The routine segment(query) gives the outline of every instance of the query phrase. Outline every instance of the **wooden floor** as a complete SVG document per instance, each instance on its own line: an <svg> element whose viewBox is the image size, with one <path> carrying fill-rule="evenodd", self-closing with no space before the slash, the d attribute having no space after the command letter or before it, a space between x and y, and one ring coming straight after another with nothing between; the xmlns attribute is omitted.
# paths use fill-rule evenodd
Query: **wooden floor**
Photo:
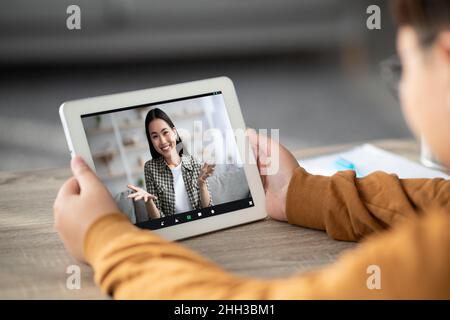
<svg viewBox="0 0 450 320"><path fill-rule="evenodd" d="M82 279L80 291L66 289L67 267L78 263L68 255L53 228L53 220L52 205L58 189L70 174L69 169L59 169L28 172L0 172L0 299L38 298L43 299L101 299L106 298L93 283L93 273L87 265L80 265ZM342 252L355 246L355 243L335 241L329 238L324 232L307 229L268 219L262 221L240 226L185 240L181 243L202 254L231 272L243 275L267 278L285 276L295 273L313 269L333 262ZM417 158L417 145L413 142L392 141L377 144L380 146L411 158ZM334 147L300 151L295 154L301 158L338 149Z"/></svg>

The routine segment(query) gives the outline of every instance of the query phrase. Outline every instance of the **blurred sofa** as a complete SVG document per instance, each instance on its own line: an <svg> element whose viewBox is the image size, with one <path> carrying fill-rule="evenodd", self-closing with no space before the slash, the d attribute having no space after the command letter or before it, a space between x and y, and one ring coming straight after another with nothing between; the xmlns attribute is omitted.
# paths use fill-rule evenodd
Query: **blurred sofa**
<svg viewBox="0 0 450 320"><path fill-rule="evenodd" d="M216 167L216 173L208 179L208 183L214 205L225 203L246 198L250 196L250 192L246 177L243 168L228 165L228 166ZM115 200L118 205L120 210L127 216L133 224L149 220L148 217L144 200L134 201L127 196L133 192L130 190L126 190L119 193L115 196Z"/></svg>

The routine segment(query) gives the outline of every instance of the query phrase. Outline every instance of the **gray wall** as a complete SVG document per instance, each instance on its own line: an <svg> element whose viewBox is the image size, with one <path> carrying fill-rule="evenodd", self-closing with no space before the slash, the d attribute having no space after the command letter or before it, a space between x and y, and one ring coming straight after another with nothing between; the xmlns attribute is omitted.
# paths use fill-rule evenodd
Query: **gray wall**
<svg viewBox="0 0 450 320"><path fill-rule="evenodd" d="M307 0L256 0L226 1L197 0L157 1L130 0L122 1L5 0L0 3L0 170L24 170L38 168L67 166L69 157L58 115L58 105L67 100L150 87L222 75L234 79L246 123L253 128L279 128L281 141L291 149L339 143L366 141L372 139L410 137L397 102L379 76L378 61L395 53L395 33L386 1L330 0L319 1ZM365 25L365 8L370 4L379 4L382 9L382 30L368 31ZM82 10L82 29L77 31L66 30L67 4L79 4Z"/></svg>

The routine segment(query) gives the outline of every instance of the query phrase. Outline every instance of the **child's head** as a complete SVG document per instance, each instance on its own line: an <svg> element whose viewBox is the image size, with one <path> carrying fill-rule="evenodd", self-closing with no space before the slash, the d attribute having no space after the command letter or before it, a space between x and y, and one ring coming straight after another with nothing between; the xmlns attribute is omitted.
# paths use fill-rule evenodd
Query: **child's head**
<svg viewBox="0 0 450 320"><path fill-rule="evenodd" d="M397 42L397 47L403 66L400 88L400 96L403 112L410 127L417 136L423 136L438 159L445 165L450 168L450 0L396 0L394 8L395 17L399 26Z"/></svg>

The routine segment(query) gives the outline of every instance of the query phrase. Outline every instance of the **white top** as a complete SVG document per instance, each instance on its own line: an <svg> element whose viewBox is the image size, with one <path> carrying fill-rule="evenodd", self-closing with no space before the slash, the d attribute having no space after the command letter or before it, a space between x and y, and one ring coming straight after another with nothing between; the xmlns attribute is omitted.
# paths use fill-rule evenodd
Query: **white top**
<svg viewBox="0 0 450 320"><path fill-rule="evenodd" d="M174 181L175 199L175 213L180 213L189 211L193 210L188 195L183 179L182 174L181 166L181 162L177 167L171 169Z"/></svg>

